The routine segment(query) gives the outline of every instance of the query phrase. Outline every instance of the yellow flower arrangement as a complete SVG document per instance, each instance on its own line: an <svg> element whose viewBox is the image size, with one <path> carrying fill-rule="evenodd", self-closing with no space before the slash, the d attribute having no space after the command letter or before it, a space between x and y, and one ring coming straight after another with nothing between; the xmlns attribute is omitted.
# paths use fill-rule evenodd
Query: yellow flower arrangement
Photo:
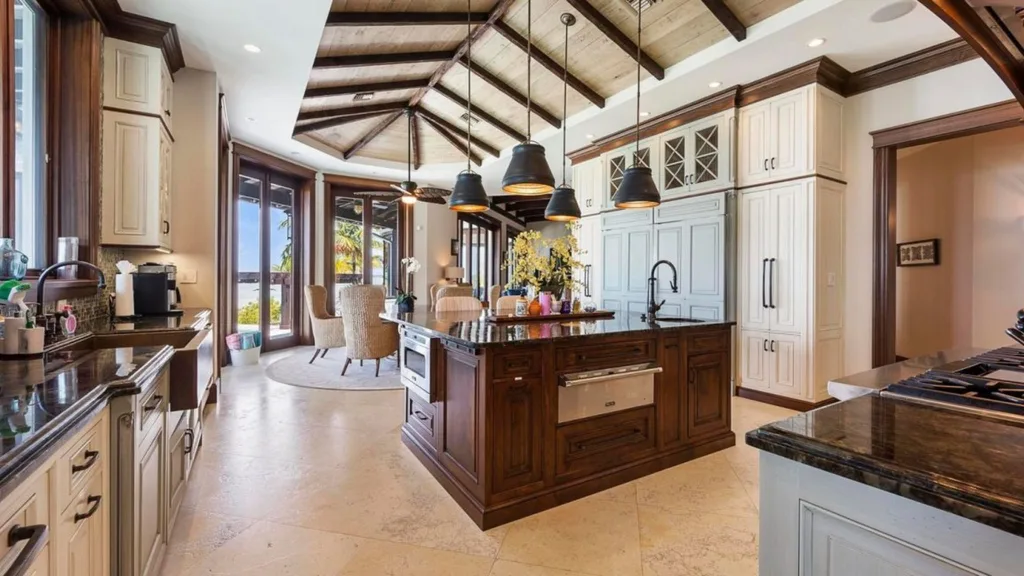
<svg viewBox="0 0 1024 576"><path fill-rule="evenodd" d="M584 266L577 258L582 252L574 235L574 224L570 223L566 225L568 234L559 238L545 239L538 230L527 230L516 236L509 254L501 267L508 272L507 290L530 285L536 290L550 291L559 296L566 289L580 284L573 276L573 271ZM543 256L540 252L540 248L548 248L548 254Z"/></svg>

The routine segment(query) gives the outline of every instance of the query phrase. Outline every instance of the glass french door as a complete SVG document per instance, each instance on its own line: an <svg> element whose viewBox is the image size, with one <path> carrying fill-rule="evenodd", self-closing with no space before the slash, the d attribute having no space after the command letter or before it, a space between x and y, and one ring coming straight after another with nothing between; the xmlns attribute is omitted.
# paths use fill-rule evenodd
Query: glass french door
<svg viewBox="0 0 1024 576"><path fill-rule="evenodd" d="M236 331L260 331L263 336L263 350L268 351L294 346L299 343L298 329L301 318L296 282L298 277L296 251L297 227L301 225L297 220L301 183L292 177L243 162L239 174L235 221L236 244L235 248L236 268L236 305L234 323Z"/></svg>
<svg viewBox="0 0 1024 576"><path fill-rule="evenodd" d="M328 283L332 288L332 304L336 305L341 287L361 284L383 286L387 298L394 297L403 280L400 276L400 261L404 253L400 232L405 225L411 208L386 195L375 196L369 193L332 189L329 230L333 227L333 239L328 241L328 246L333 245L333 249L328 256Z"/></svg>

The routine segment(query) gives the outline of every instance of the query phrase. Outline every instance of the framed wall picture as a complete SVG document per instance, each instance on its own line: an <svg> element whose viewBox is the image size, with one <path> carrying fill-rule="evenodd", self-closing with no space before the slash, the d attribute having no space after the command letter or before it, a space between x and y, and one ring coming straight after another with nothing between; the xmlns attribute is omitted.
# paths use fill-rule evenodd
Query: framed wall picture
<svg viewBox="0 0 1024 576"><path fill-rule="evenodd" d="M924 240L897 244L897 265L901 267L920 266L934 266L940 264L940 239L929 239Z"/></svg>
<svg viewBox="0 0 1024 576"><path fill-rule="evenodd" d="M458 240L456 239L451 239L450 244L450 255L453 256L458 256Z"/></svg>

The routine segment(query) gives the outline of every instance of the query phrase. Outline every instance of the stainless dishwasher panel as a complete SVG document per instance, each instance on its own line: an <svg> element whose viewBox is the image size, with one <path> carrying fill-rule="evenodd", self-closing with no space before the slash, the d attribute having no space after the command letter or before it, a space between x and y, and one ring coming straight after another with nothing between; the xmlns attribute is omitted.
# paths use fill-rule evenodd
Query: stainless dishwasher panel
<svg viewBox="0 0 1024 576"><path fill-rule="evenodd" d="M596 370L566 374L560 378L558 400L558 424L564 423L654 403L654 375L662 372L662 368L652 363L647 363L600 370Z"/></svg>

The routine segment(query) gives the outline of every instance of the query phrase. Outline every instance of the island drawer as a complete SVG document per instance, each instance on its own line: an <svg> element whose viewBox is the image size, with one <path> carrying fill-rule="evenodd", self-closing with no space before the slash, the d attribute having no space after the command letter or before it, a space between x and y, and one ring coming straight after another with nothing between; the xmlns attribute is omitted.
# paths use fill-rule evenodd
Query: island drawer
<svg viewBox="0 0 1024 576"><path fill-rule="evenodd" d="M723 351L729 349L730 341L730 330L696 334L690 336L688 342L688 354Z"/></svg>
<svg viewBox="0 0 1024 576"><path fill-rule="evenodd" d="M598 344L590 344L567 347L556 350L556 366L558 370L573 369L585 369L636 364L656 360L656 346L654 339L609 339L602 341Z"/></svg>
<svg viewBox="0 0 1024 576"><path fill-rule="evenodd" d="M656 449L655 426L655 406L649 405L632 409L573 422L558 427L556 431L556 478L561 481L612 468L649 455Z"/></svg>
<svg viewBox="0 0 1024 576"><path fill-rule="evenodd" d="M433 451L436 437L435 426L435 411L434 406L424 400L411 390L407 389L406 394L406 422L413 432L423 440L427 447Z"/></svg>
<svg viewBox="0 0 1024 576"><path fill-rule="evenodd" d="M543 355L541 350L518 350L500 354L495 357L494 374L495 379L513 378L519 376L539 376L542 372Z"/></svg>

